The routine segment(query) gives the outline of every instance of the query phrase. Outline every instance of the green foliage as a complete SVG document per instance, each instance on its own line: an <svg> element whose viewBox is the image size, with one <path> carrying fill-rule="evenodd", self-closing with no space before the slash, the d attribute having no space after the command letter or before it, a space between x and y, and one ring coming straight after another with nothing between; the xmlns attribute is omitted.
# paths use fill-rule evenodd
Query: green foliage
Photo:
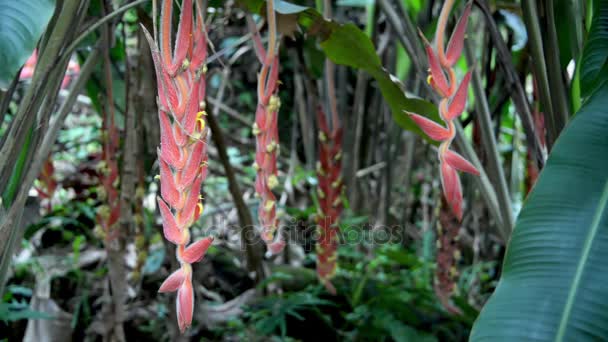
<svg viewBox="0 0 608 342"><path fill-rule="evenodd" d="M52 319L50 315L30 309L28 302L24 299L18 299L21 297L30 298L32 295L32 290L26 287L13 285L7 287L7 290L2 299L3 299L0 303L0 321L7 323L25 319Z"/></svg>
<svg viewBox="0 0 608 342"><path fill-rule="evenodd" d="M384 98L391 109L393 118L402 128L413 131L421 136L426 137L404 111L412 112L426 116L435 121L440 121L437 108L428 101L408 98L405 94L398 80L383 68L380 60L376 54L374 46L366 35L353 24L340 25L334 23L329 24L332 28L331 33L327 39L321 42L321 47L329 59L336 63L367 71L376 80Z"/></svg>
<svg viewBox="0 0 608 342"><path fill-rule="evenodd" d="M581 90L582 97L589 97L594 90L602 85L600 84L608 79L608 44L606 43L608 40L608 0L598 0L594 1L593 18L589 34L584 48L580 74Z"/></svg>
<svg viewBox="0 0 608 342"><path fill-rule="evenodd" d="M273 334L278 329L282 337L287 336L287 321L288 317L292 317L298 320L305 320L301 313L303 311L311 311L320 316L324 316L318 308L328 305L332 303L318 297L318 291L312 292L310 288L308 291L298 292L282 296L269 296L256 305L249 315L259 333L265 336Z"/></svg>
<svg viewBox="0 0 608 342"><path fill-rule="evenodd" d="M608 303L608 287L600 285L607 282L608 269L605 262L608 249L608 164L608 141L605 137L608 133L608 83L604 83L588 101L559 138L538 181L523 208L518 220L505 257L503 275L494 294L484 308L474 327L471 337L471 341L498 340L510 341L526 339L534 336L535 341L578 341L607 339L608 333L604 324L608 319L608 312L604 309Z"/></svg>
<svg viewBox="0 0 608 342"><path fill-rule="evenodd" d="M7 88L16 75L17 72L32 53L37 43L44 31L55 9L55 0L30 0L26 1L4 0L0 0L0 89Z"/></svg>

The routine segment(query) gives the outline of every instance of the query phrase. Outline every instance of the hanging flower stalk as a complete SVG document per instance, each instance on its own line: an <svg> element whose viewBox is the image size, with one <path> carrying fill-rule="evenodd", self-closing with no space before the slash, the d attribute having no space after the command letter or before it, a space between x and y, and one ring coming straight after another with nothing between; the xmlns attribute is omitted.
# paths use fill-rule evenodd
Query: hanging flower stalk
<svg viewBox="0 0 608 342"><path fill-rule="evenodd" d="M333 127L330 131L325 113L320 107L317 111L317 117L319 125L319 161L317 165L317 175L318 183L317 194L319 202L319 211L316 218L318 227L318 238L316 247L317 257L317 274L321 282L331 294L335 294L336 290L330 280L335 276L337 265L337 254L339 226L338 221L343 209L341 197L344 188L341 175L342 167L342 129L334 116Z"/></svg>
<svg viewBox="0 0 608 342"><path fill-rule="evenodd" d="M460 225L455 216L445 204L445 199L437 211L439 219L437 223L437 235L436 248L437 246L436 259L437 265L434 283L434 290L439 300L446 310L454 314L461 314L460 310L454 306L450 299L452 295L457 293L458 288L456 286L459 273L457 267L461 257L458 242L458 237L460 230Z"/></svg>
<svg viewBox="0 0 608 342"><path fill-rule="evenodd" d="M115 229L120 216L119 176L119 172L117 158L117 153L119 146L120 139L118 130L115 124L113 110L109 109L104 117L104 121L102 125L102 141L103 145L101 159L98 173L101 185L100 190L100 200L104 203L99 208L97 214L97 221L98 227L95 231L107 242L111 241L116 235L117 231Z"/></svg>
<svg viewBox="0 0 608 342"><path fill-rule="evenodd" d="M160 50L148 32L144 30L149 43L155 67L158 87L158 96L159 118L161 129L161 140L158 156L160 168L160 184L161 196L157 199L163 223L163 232L166 239L176 245L176 256L181 266L164 281L158 292L177 292L176 302L178 325L182 332L192 324L194 299L192 280L192 263L200 261L213 241L213 237L206 237L191 244L190 226L198 220L203 210L200 195L201 185L207 174L207 142L208 130L206 123L205 84L207 45L203 19L203 9L197 1L196 21L193 20L193 0L183 0L174 52L171 47L172 0L162 0L160 38Z"/></svg>
<svg viewBox="0 0 608 342"><path fill-rule="evenodd" d="M280 235L275 238L278 225L276 209L277 199L272 190L278 186L277 158L279 153L278 120L278 114L281 103L278 93L278 85L279 59L277 52L276 24L273 0L268 0L267 5L267 13L269 36L267 49L264 49L259 33L253 21L249 18L249 23L253 34L255 51L262 65L258 78L258 102L254 124L252 130L256 140L256 154L253 166L257 172L255 186L256 194L260 197L261 203L258 210L258 215L262 229L262 239L272 254L277 254L284 248L285 242Z"/></svg>
<svg viewBox="0 0 608 342"><path fill-rule="evenodd" d="M462 220L462 192L461 185L457 170L473 174L479 176L479 171L469 162L457 153L449 149L456 133L453 120L462 114L466 105L469 83L472 71L468 71L458 86L453 67L461 55L464 41L466 28L471 8L470 2L466 5L463 15L459 20L451 37L446 50L444 50L444 38L447 21L454 0L447 0L444 4L439 19L436 35L436 48L434 49L421 32L420 34L424 42L428 60L430 73L427 81L441 98L439 105L439 114L445 125L444 126L415 113L408 113L417 125L432 139L441 142L438 151L442 185L445 199L458 219Z"/></svg>

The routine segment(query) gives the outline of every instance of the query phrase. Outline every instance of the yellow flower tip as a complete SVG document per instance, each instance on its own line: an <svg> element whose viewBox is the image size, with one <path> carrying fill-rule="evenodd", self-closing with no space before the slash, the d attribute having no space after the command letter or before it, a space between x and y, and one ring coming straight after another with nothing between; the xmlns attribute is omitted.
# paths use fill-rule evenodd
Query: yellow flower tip
<svg viewBox="0 0 608 342"><path fill-rule="evenodd" d="M324 132L320 131L322 132L319 132L319 140L322 142L326 142L327 140L327 138Z"/></svg>
<svg viewBox="0 0 608 342"><path fill-rule="evenodd" d="M318 196L320 199L324 199L325 198L325 194L319 187L317 190Z"/></svg>
<svg viewBox="0 0 608 342"><path fill-rule="evenodd" d="M259 171L260 170L260 166L256 163L258 162L254 162L252 165L252 167L253 167L255 171Z"/></svg>
<svg viewBox="0 0 608 342"><path fill-rule="evenodd" d="M339 152L334 156L334 160L337 161L341 160L342 154L341 150L340 152Z"/></svg>
<svg viewBox="0 0 608 342"><path fill-rule="evenodd" d="M207 65L205 65L207 64L203 65L202 69L202 73L205 74L207 73L208 69Z"/></svg>
<svg viewBox="0 0 608 342"><path fill-rule="evenodd" d="M272 141L266 146L266 149L268 153L272 153L277 147L278 146L276 142Z"/></svg>
<svg viewBox="0 0 608 342"><path fill-rule="evenodd" d="M270 175L268 178L267 182L268 186L271 190L277 187L279 183L277 178L276 175Z"/></svg>
<svg viewBox="0 0 608 342"><path fill-rule="evenodd" d="M427 84L428 84L430 85L432 81L432 76L430 75L429 74L426 80Z"/></svg>
<svg viewBox="0 0 608 342"><path fill-rule="evenodd" d="M337 189L341 184L341 179L338 179L331 184L331 185L333 189Z"/></svg>
<svg viewBox="0 0 608 342"><path fill-rule="evenodd" d="M341 202L341 198L338 197L333 201L332 206L335 207L339 206L340 202Z"/></svg>
<svg viewBox="0 0 608 342"><path fill-rule="evenodd" d="M260 135L261 131L258 125L256 124L258 123L254 123L252 127L252 132L254 136Z"/></svg>
<svg viewBox="0 0 608 342"><path fill-rule="evenodd" d="M264 209L266 212L270 212L274 207L275 203L275 201L269 200L264 205Z"/></svg>
<svg viewBox="0 0 608 342"><path fill-rule="evenodd" d="M279 109L281 105L281 101L279 97L275 95L272 95L269 100L269 103L267 108L269 112L277 112Z"/></svg>
<svg viewBox="0 0 608 342"><path fill-rule="evenodd" d="M199 213L202 214L204 210L204 206L203 204L199 202L197 205L198 209L199 209Z"/></svg>
<svg viewBox="0 0 608 342"><path fill-rule="evenodd" d="M318 160L316 164L316 169L319 175L324 176L325 176L325 172L322 167L322 165Z"/></svg>
<svg viewBox="0 0 608 342"><path fill-rule="evenodd" d="M182 63L182 69L184 70L188 69L188 68L190 65L190 61L186 58L185 58Z"/></svg>
<svg viewBox="0 0 608 342"><path fill-rule="evenodd" d="M201 111L205 111L206 107L206 102L204 101L200 101L199 104L199 108ZM206 115L206 113L203 114Z"/></svg>
<svg viewBox="0 0 608 342"><path fill-rule="evenodd" d="M205 115L206 115L205 111L201 111L197 113L196 123L197 123L199 127L199 131L203 131L205 129L206 125L206 123L203 117Z"/></svg>

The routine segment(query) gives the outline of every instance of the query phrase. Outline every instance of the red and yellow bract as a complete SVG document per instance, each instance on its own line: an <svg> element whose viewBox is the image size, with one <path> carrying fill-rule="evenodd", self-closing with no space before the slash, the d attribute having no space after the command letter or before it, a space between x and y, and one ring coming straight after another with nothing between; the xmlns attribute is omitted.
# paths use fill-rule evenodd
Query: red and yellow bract
<svg viewBox="0 0 608 342"><path fill-rule="evenodd" d="M266 244L270 253L275 254L280 253L286 244L281 236L274 238L278 227L277 210L277 199L272 190L278 185L277 157L279 153L278 114L281 103L278 93L279 58L277 54L275 12L270 0L267 7L268 13L269 39L268 48L264 48L257 28L251 23L255 51L262 65L258 78L258 102L255 117L255 121L252 130L256 140L256 154L253 166L256 171L255 191L260 198L260 205L258 211L259 220L262 227L262 239Z"/></svg>
<svg viewBox="0 0 608 342"><path fill-rule="evenodd" d="M319 125L319 161L317 165L317 175L318 183L317 194L319 202L319 211L317 215L317 233L318 237L316 246L317 258L317 274L321 282L331 294L335 294L336 290L330 280L335 276L337 265L337 253L339 228L338 221L343 209L343 204L341 198L343 191L343 185L341 173L342 169L342 135L343 131L336 119L333 123L333 129L330 130L325 113L320 107L317 111L317 117Z"/></svg>
<svg viewBox="0 0 608 342"><path fill-rule="evenodd" d="M171 48L171 36L173 0L162 0L160 38L160 49L148 32L144 30L149 43L156 71L158 95L159 118L161 129L161 144L158 150L161 196L158 201L163 223L163 231L165 238L176 245L176 254L181 267L169 276L160 287L159 292L177 292L176 308L179 328L183 332L190 326L193 318L194 296L192 281L192 263L200 261L213 241L213 237L206 237L191 244L190 226L198 220L203 210L200 195L201 185L207 174L207 147L208 127L206 126L205 97L206 86L205 82L207 49L207 37L204 27L203 14L204 10L198 1L195 14L193 0L183 0L174 52Z"/></svg>

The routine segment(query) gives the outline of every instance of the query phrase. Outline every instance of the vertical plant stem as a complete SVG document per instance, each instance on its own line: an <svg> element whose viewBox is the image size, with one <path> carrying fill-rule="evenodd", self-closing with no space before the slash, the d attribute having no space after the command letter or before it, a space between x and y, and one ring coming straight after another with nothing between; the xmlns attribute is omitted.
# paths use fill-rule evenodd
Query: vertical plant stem
<svg viewBox="0 0 608 342"><path fill-rule="evenodd" d="M57 115L45 133L44 138L39 146L35 151L35 156L32 160L32 164L28 167L20 188L13 203L9 207L5 215L0 216L0 235L1 237L5 230L10 232L9 236L14 236L18 235L16 231L21 228L19 224L28 193L34 181L38 176L43 165L51 150L57 135L64 121L89 77L96 63L98 56L97 49L94 49L87 58L76 81L72 87L68 96L61 106ZM15 243L10 244L8 240L0 240L0 250L2 254L0 262L0 284L4 284L6 280L6 272L11 259ZM0 297L2 293L0 290Z"/></svg>
<svg viewBox="0 0 608 342"><path fill-rule="evenodd" d="M382 11L386 14L388 22L389 22L396 32L397 38L409 55L416 72L421 79L425 79L426 75L426 71L420 62L424 53L417 42L415 34L409 31L407 23L411 24L411 23L407 14L401 19L387 0L379 0L379 4ZM402 21L406 23L405 27L401 26Z"/></svg>
<svg viewBox="0 0 608 342"><path fill-rule="evenodd" d="M559 51L555 21L554 7L553 0L546 0L545 6L547 14L546 23L546 35L543 39L547 60L547 72L549 80L549 86L551 93L551 99L553 103L555 127L558 135L562 131L569 117L569 107L566 90L564 84L563 74L560 66Z"/></svg>
<svg viewBox="0 0 608 342"><path fill-rule="evenodd" d="M511 59L511 55L493 18L486 1L482 0L475 1L485 17L488 30L494 46L496 47L496 55L506 78L506 82L518 114L522 123L524 129L528 147L534 154L539 170L543 166L545 157L541 147L539 134L543 134L540 132L536 132L533 121L529 102L528 101L522 84Z"/></svg>
<svg viewBox="0 0 608 342"><path fill-rule="evenodd" d="M533 61L532 65L534 70L534 74L537 81L540 101L542 103L545 122L547 129L547 138L546 136L547 149L550 151L559 133L558 124L551 99L551 94L545 61L546 61L544 52L538 13L535 0L522 0L522 9L524 22L528 33L530 48Z"/></svg>
<svg viewBox="0 0 608 342"><path fill-rule="evenodd" d="M49 80L53 71L57 72L61 63L57 64L61 49L73 32L69 29L73 27L74 22L78 17L79 1L71 0L65 0L61 10L57 10L58 16L55 27L49 28L51 34L44 50L40 51L37 67L30 86L25 94L9 130L0 149L0 191L4 191L5 185L26 136L31 128L39 121L38 112L42 103L47 96L54 96L58 95L52 92L54 88ZM4 203L5 207L11 203Z"/></svg>
<svg viewBox="0 0 608 342"><path fill-rule="evenodd" d="M131 154L130 140L124 139L123 171L120 178L120 199L118 199L120 207L120 218L116 225L116 235L105 243L108 254L108 275L111 291L111 306L105 318L108 327L106 339L114 341L125 341L123 322L125 318L125 305L127 289L126 274L126 268L124 262L124 238L128 221L131 216L130 207L126 205L124 196L133 186L133 180L122 179L125 174L133 171L126 171L133 168L132 164L135 160ZM104 42L104 66L106 97L105 111L109 118L110 124L106 134L113 135L115 117L112 74L111 69L110 51L112 38L113 25L106 23L102 28L102 34ZM125 136L132 136L134 132L132 113L125 112ZM108 142L114 138L108 136ZM106 13L112 8L105 8ZM110 158L117 158L116 154Z"/></svg>
<svg viewBox="0 0 608 342"><path fill-rule="evenodd" d="M493 127L491 115L483 87L479 70L476 68L472 70L472 86L475 97L475 102L477 117L480 125L483 145L487 152L488 158L490 178L495 186L498 202L504 222L509 231L513 228L514 220L506 179L502 167L496 139L493 133ZM469 43L465 41L465 51L468 62L473 63L475 58Z"/></svg>
<svg viewBox="0 0 608 342"><path fill-rule="evenodd" d="M262 263L262 249L263 243L255 232L253 219L249 208L242 197L242 193L237 180L234 169L231 164L227 151L227 146L223 132L216 118L220 111L220 106L213 105L212 113L206 117L211 131L211 137L217 149L219 158L225 172L228 181L229 189L235 205L239 219L241 238L245 248L248 269L255 272L257 282L263 280L265 275ZM222 103L223 99L225 86L229 77L230 69L226 67L223 72L222 79L216 98L218 103Z"/></svg>

